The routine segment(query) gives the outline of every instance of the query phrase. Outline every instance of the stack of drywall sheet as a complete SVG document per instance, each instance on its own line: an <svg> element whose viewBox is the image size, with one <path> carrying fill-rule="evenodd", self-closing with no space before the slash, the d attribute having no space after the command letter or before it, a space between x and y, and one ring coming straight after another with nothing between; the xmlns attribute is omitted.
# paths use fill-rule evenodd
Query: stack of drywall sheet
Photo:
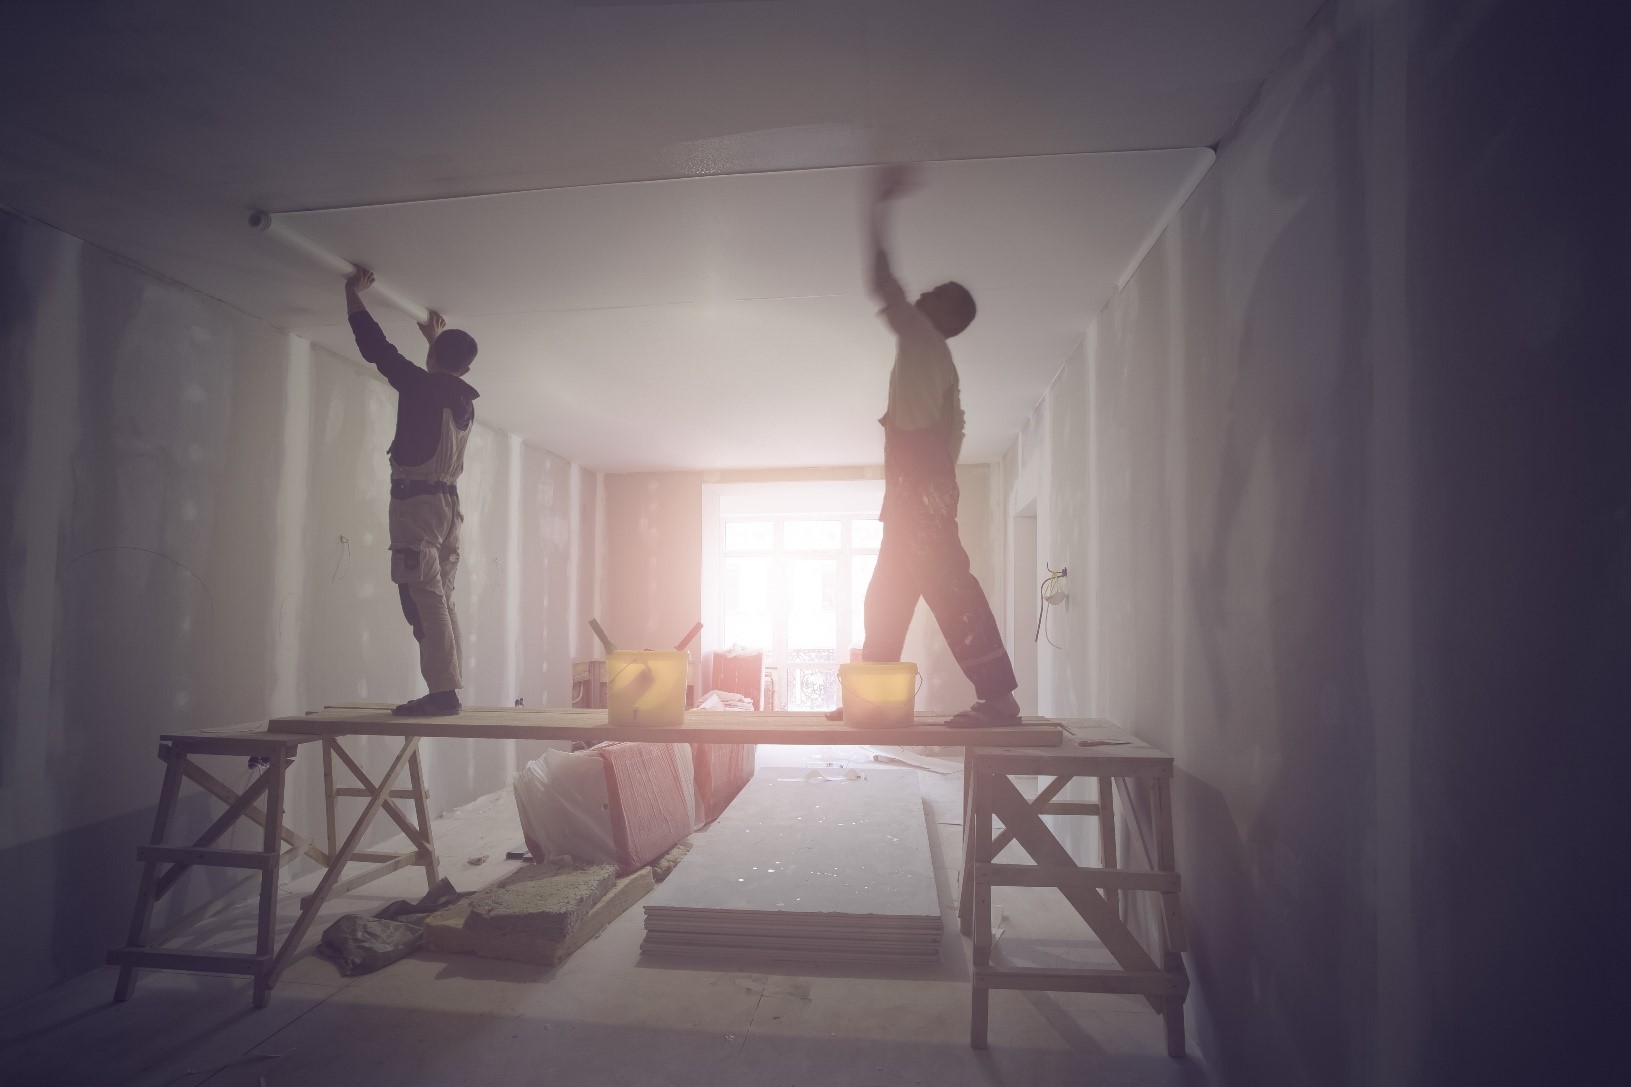
<svg viewBox="0 0 1631 1087"><path fill-rule="evenodd" d="M695 836L688 860L648 899L644 952L699 957L750 956L769 959L832 962L913 963L938 959L942 927L927 830L915 770L869 768L864 771L761 770L707 832Z"/></svg>

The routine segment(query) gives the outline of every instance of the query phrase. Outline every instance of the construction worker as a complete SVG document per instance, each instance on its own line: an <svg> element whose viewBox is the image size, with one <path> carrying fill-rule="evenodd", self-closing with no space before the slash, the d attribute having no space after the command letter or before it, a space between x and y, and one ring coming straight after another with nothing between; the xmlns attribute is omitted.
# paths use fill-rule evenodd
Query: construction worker
<svg viewBox="0 0 1631 1087"><path fill-rule="evenodd" d="M893 274L884 241L888 205L915 185L911 169L898 165L878 169L867 221L871 265L869 287L898 342L890 379L887 410L883 417L885 493L882 511L883 533L878 558L865 598L863 659L869 662L898 662L918 599L927 601L960 667L974 685L977 701L947 722L956 727L982 727L1018 724L1017 682L997 624L960 541L956 517L959 494L955 467L965 433L958 376L947 342L967 328L977 312L970 292L956 281L941 284L911 302ZM828 716L841 720L841 709Z"/></svg>
<svg viewBox="0 0 1631 1087"><path fill-rule="evenodd" d="M443 716L459 713L462 682L460 635L453 598L462 516L457 488L478 392L463 379L478 352L474 338L459 329L446 329L443 317L432 310L426 323L419 326L429 345L425 367L414 364L393 347L361 301L361 293L374 283L373 273L359 266L345 284L349 322L362 357L377 368L399 394L395 434L388 451L391 474L391 496L388 518L392 581L398 585L403 612L419 644L420 668L430 693L395 707L393 713L406 716Z"/></svg>

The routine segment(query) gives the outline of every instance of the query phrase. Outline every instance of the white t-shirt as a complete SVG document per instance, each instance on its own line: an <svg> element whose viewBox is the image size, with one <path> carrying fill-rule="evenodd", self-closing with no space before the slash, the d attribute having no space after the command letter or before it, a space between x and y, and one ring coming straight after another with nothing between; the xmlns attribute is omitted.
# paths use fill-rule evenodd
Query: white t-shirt
<svg viewBox="0 0 1631 1087"><path fill-rule="evenodd" d="M964 414L961 407L958 375L946 340L918 308L903 298L885 306L881 313L897 336L897 354L890 378L887 411L881 422L892 428L914 430L947 427L953 463L957 460L964 437Z"/></svg>

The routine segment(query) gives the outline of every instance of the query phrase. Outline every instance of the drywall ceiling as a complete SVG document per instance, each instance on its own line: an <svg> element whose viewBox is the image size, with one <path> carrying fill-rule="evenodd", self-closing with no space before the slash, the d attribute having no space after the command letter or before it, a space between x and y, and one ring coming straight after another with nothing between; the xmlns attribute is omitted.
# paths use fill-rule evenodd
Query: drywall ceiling
<svg viewBox="0 0 1631 1087"><path fill-rule="evenodd" d="M735 415L770 422L787 406L783 389L741 386L734 367L717 361L733 343L762 356L790 338L850 350L864 321L852 265L847 297L835 292L840 243L853 246L856 178L834 169L885 160L1006 159L1213 145L1320 4L1313 0L1198 5L1190 0L1026 3L1013 0L762 0L731 3L513 2L453 6L428 0L291 0L263 5L139 1L117 4L26 3L7 6L8 63L0 73L0 201L285 327L312 330L329 320L316 300L328 277L242 225L252 206L280 212L528 190L612 185L600 199L583 196L601 230L590 252L558 250L509 332L462 281L430 279L411 249L419 221L466 237L468 209L420 203L410 210L347 213L307 224L379 262L383 276L422 284L423 301L485 316L486 407L555 421L572 406L559 368L616 354L625 385L662 387L683 369L715 367L738 387ZM597 468L810 464L809 444L782 425L746 445L645 441L672 420L632 403L585 426L519 427L528 437ZM1035 282L1010 311L1002 306L1004 274L961 259L946 269L994 292L964 350L1024 361L1002 393L1034 402L1057 367L1028 354L1054 346L996 338L1083 323L1095 306L1087 279L1055 281L1052 305ZM938 276L943 260L970 252L944 224L981 228L1017 218L1002 190L971 187L962 206L906 213L902 261L912 278ZM596 270L575 291L573 266L641 249L630 222L697 251L659 275L625 267L628 298L608 300L618 282ZM742 220L804 221L770 235L723 237L715 187L779 204ZM1173 187L1131 206L1099 205L1096 214L1140 236ZM563 346L601 336L599 309L573 309L572 295L625 309L620 345ZM877 438L856 433L821 456L872 462ZM824 300L753 301L795 290L751 286L821 280ZM760 244L766 237L817 236L819 258ZM729 176L803 170L782 188ZM1079 262L1084 277L1130 255L1105 252ZM606 437L606 427L622 427L622 442L578 442L578 430ZM481 251L443 251L460 266L481 265ZM645 195L629 182L682 178ZM1073 157L1054 181L1062 189L1079 176ZM605 403L581 384L578 407ZM688 319L656 312L679 304L694 308ZM392 237L370 235L368 222L391 223ZM548 220L567 204L531 206ZM656 286L689 288L652 300Z"/></svg>
<svg viewBox="0 0 1631 1087"><path fill-rule="evenodd" d="M326 247L390 272L392 285L443 310L483 346L470 380L486 393L479 413L504 428L611 470L873 463L881 457L881 415L895 342L862 289L864 260L859 218L868 170L849 168L573 188L285 216L283 221ZM970 287L981 309L977 321L954 342L968 421L966 459L998 459L1094 314L1211 157L1203 150L937 162L925 168L923 190L899 205L894 232L897 271L909 288L925 289L952 277ZM311 310L275 315L280 322L336 350L350 349L338 291L331 286ZM410 320L391 324L394 339L423 351Z"/></svg>

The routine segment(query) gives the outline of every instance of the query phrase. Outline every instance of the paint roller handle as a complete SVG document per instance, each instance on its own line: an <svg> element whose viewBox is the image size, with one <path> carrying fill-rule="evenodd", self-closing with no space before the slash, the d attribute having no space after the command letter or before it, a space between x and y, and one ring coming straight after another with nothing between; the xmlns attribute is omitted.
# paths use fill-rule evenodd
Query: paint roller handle
<svg viewBox="0 0 1631 1087"><path fill-rule="evenodd" d="M697 636L703 628L703 623L699 620L690 630L674 647L676 651L684 651L687 647Z"/></svg>
<svg viewBox="0 0 1631 1087"><path fill-rule="evenodd" d="M616 651L616 647L609 638L601 626L596 618L591 618L588 623L592 631L601 643L608 655Z"/></svg>
<svg viewBox="0 0 1631 1087"><path fill-rule="evenodd" d="M446 319L439 311L429 309L427 319L423 322L418 323L418 327L428 344L433 344L446 326Z"/></svg>
<svg viewBox="0 0 1631 1087"><path fill-rule="evenodd" d="M276 216L256 208L249 217L249 226L277 240L289 248L302 254L319 266L344 277L351 277L357 270L357 265L328 250L283 223ZM376 296L418 323L428 320L428 309L385 283L373 282L372 287Z"/></svg>

